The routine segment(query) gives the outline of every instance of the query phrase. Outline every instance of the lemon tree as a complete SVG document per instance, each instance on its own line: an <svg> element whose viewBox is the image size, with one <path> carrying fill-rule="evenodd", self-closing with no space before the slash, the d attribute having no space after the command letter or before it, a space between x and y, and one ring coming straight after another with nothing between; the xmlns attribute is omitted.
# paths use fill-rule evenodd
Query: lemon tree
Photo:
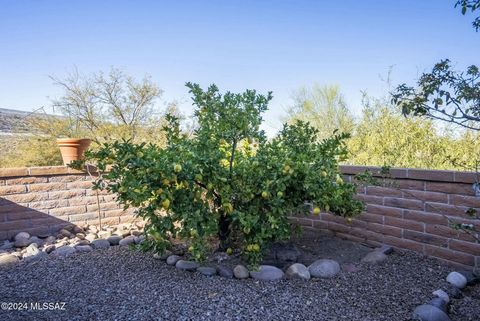
<svg viewBox="0 0 480 321"><path fill-rule="evenodd" d="M136 144L126 141L118 141L104 146L89 156L96 160L100 171L106 172L96 181L95 188L105 188L118 195L118 201L126 207L135 206L137 214L147 221L145 248L160 252L167 248L171 239L179 237L189 242L188 249L194 259L202 260L212 249L209 245L213 239L218 239L221 248L229 252L241 252L251 264L258 263L268 242L290 238L291 232L289 217L296 213L310 214L305 202L314 204L313 214L319 214L322 209L348 218L361 212L362 204L353 198L356 189L354 185L343 181L337 163L346 157L344 141L346 134L336 135L319 142L317 138L318 132L307 123L301 122L285 126L276 137L269 140L260 128L262 117L272 97L271 93L262 95L253 90L237 93L226 92L222 95L214 84L204 91L199 85L187 83L195 108L194 114L198 125L193 135L188 136L181 131L179 120L171 114L167 116L168 124L165 128L167 144L164 149L152 144Z"/></svg>

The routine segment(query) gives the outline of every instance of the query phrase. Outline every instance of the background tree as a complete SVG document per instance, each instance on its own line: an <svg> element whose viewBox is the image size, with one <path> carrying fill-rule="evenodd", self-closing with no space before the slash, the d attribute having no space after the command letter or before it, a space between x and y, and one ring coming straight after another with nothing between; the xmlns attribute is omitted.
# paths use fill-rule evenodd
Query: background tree
<svg viewBox="0 0 480 321"><path fill-rule="evenodd" d="M339 133L351 133L354 127L354 118L346 104L338 86L332 85L321 86L315 83L312 87L303 87L294 92L292 96L293 104L288 110L287 122L293 123L299 120L308 122L319 131L318 139L324 139L330 137L336 129Z"/></svg>
<svg viewBox="0 0 480 321"><path fill-rule="evenodd" d="M480 84L479 80L480 76L479 68L474 65L469 66L464 72L454 71L449 60L445 59L435 65L431 72L422 74L415 87L402 84L398 86L392 96L392 101L401 108L405 116L410 114L424 116L456 124L474 130L480 130ZM469 10L473 12L480 8L480 0L461 0L456 2L455 7L460 6L464 15ZM480 24L480 17L477 17L473 23L474 28L478 31Z"/></svg>
<svg viewBox="0 0 480 321"><path fill-rule="evenodd" d="M161 120L160 108L155 104L163 92L147 76L138 82L118 69L112 69L108 74L98 73L87 76L81 76L76 70L63 79L52 77L54 83L64 89L64 95L52 101L54 109L58 110L68 122L64 122L67 126L58 134L80 136L86 136L97 143L119 139L130 139L134 141L148 140L153 142L161 137L158 124Z"/></svg>

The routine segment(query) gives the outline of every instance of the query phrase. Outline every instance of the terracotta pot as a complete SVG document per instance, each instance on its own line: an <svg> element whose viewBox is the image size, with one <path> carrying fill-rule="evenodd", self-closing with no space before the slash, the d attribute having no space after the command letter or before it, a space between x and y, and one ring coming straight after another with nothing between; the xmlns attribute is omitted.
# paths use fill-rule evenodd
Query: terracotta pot
<svg viewBox="0 0 480 321"><path fill-rule="evenodd" d="M64 165L68 165L71 161L75 160L79 160L83 158L83 154L90 144L90 139L66 138L57 139L57 143L60 149Z"/></svg>

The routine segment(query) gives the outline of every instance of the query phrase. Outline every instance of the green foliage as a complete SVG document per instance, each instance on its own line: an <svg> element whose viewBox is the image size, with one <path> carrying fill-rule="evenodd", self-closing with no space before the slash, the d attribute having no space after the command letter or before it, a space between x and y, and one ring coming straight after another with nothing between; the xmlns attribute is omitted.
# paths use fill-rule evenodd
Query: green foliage
<svg viewBox="0 0 480 321"><path fill-rule="evenodd" d="M430 73L423 73L418 82L416 88L403 84L398 86L392 96L392 102L401 108L404 115L426 116L430 118L444 121L456 124L474 130L480 130L480 72L478 67L473 65L467 68L466 72L457 72L451 69L450 61L447 59L436 64Z"/></svg>
<svg viewBox="0 0 480 321"><path fill-rule="evenodd" d="M354 128L354 118L346 104L338 86L329 85L325 86L314 84L311 88L303 87L296 91L293 95L293 104L288 111L288 122L292 123L299 120L308 122L319 131L318 135L319 139L324 139L330 137L335 130L341 133L351 133Z"/></svg>
<svg viewBox="0 0 480 321"><path fill-rule="evenodd" d="M342 181L337 162L344 160L347 153L344 142L347 134L340 134L319 142L317 138L318 131L302 121L284 127L278 136L268 141L259 126L272 94L260 95L251 89L240 94L230 93L220 94L216 86L212 85L205 91L195 84L187 83L193 98L198 126L191 138L181 132L178 119L168 115L167 143L164 148L149 144L134 144L128 141L107 144L89 156L97 161L100 170L105 171L110 163L111 168L96 184L96 188L105 188L117 194L120 204L136 207L138 215L147 220L146 230L148 235L145 247L160 252L168 246L170 237L179 237L189 241L192 258L202 260L208 252L208 241L215 237L219 238L222 248L233 247L239 249L251 264L258 264L267 242L290 238L291 232L288 217L309 202L318 207L346 217L361 213L362 204L353 199L356 189L354 185Z"/></svg>
<svg viewBox="0 0 480 321"><path fill-rule="evenodd" d="M462 14L465 15L469 9L472 13L473 12L480 9L480 0L458 0L455 5L456 8L457 6L461 7L461 10ZM472 23L472 24L477 32L480 28L480 17L476 17Z"/></svg>

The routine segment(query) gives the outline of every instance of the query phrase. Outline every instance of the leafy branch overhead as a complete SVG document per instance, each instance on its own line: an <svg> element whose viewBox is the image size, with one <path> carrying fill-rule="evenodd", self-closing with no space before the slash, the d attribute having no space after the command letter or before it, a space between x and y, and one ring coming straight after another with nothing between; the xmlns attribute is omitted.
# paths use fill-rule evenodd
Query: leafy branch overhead
<svg viewBox="0 0 480 321"><path fill-rule="evenodd" d="M464 16L468 11L473 12L478 9L480 9L480 0L459 0L455 5L455 7L461 7L461 11ZM472 24L477 32L480 28L480 16L476 17L472 23Z"/></svg>
<svg viewBox="0 0 480 321"><path fill-rule="evenodd" d="M452 70L451 62L447 59L435 65L432 72L423 74L418 81L416 88L403 84L397 87L395 92L392 95L392 102L400 107L404 115L426 116L431 118L453 123L457 124L470 129L480 130L480 84L479 80L480 76L479 68L473 65L467 68L466 72L459 72Z"/></svg>

